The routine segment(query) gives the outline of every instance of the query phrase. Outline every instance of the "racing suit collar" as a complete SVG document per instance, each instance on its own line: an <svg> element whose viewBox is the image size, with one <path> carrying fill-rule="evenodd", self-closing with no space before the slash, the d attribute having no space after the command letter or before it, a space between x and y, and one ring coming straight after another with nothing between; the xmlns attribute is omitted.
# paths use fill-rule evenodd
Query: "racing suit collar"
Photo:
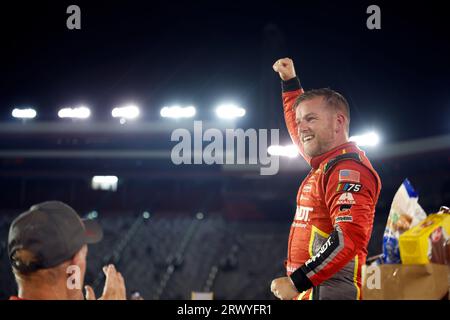
<svg viewBox="0 0 450 320"><path fill-rule="evenodd" d="M335 148L334 148L327 152L318 156L311 158L310 163L310 164L313 169L317 169L320 165L321 163L330 158L337 155L348 152L351 150L359 150L359 148L357 147L355 142L347 142ZM347 149L348 147L348 150L344 150L342 149Z"/></svg>

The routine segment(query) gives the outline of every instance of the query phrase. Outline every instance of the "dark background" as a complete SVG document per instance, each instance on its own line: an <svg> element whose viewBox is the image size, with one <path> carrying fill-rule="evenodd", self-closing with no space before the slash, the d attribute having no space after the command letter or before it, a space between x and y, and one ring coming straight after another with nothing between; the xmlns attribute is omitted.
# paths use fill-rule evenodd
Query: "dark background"
<svg viewBox="0 0 450 320"><path fill-rule="evenodd" d="M279 99L276 75L270 67L278 57L293 57L304 88L330 87L343 93L350 102L352 110L352 132L357 133L369 127L377 128L389 142L449 133L450 100L448 86L450 43L448 39L448 16L442 2L432 1L420 5L404 1L387 2L345 1L267 1L259 2L237 1L153 1L149 2L129 1L42 1L36 2L16 1L12 4L2 4L0 27L2 54L0 95L1 119L9 121L12 106L31 105L38 110L40 120L54 119L60 106L84 103L93 108L93 119L108 119L113 107L128 101L135 101L145 110L143 116L149 120L158 119L161 106L177 102L197 105L201 119L209 118L213 107L222 99L233 99L248 109L248 119L263 127L280 125ZM381 7L382 30L368 30L366 26L366 9L372 3ZM67 30L66 25L66 9L72 3L81 7L81 30Z"/></svg>
<svg viewBox="0 0 450 320"><path fill-rule="evenodd" d="M282 145L290 142L284 123L281 105L279 76L272 71L272 62L281 57L292 57L304 88L330 87L342 93L349 101L352 115L351 134L359 134L374 129L381 135L382 141L378 147L367 151L382 179L383 188L377 207L369 255L380 254L382 237L392 198L403 179L409 178L420 194L419 202L428 213L436 212L440 205L450 205L450 148L430 146L427 142L418 143L419 139L441 136L447 139L450 132L450 49L448 15L442 2L430 1L419 5L404 1L387 2L319 1L186 1L182 2L154 1L17 1L0 6L0 129L12 125L15 131L1 130L0 139L0 297L5 298L16 291L6 252L7 232L12 219L35 203L53 199L67 202L83 216L95 210L105 230L105 241L90 250L86 281L101 291L102 276L98 273L103 264L113 262L124 273L129 294L134 290L140 291L146 299L187 299L192 290L204 290L215 266L219 270L210 287L218 299L273 299L268 289L271 279L282 274L289 229L295 210L295 197L298 187L308 170L305 163L297 169L284 170L292 163L303 162L299 158L283 162L279 175L262 177L252 171L227 171L217 165L175 166L168 160L152 159L24 157L19 151L113 150L119 153L128 150L171 150L170 127L156 134L140 134L68 132L36 134L28 130L31 125L69 123L57 118L58 108L84 103L91 108L92 118L83 122L86 127L100 123L119 124L110 117L111 108L130 102L138 103L142 113L137 122L149 126L173 121L159 117L160 107L176 103L196 105L196 120L213 120L216 104L230 99L246 108L248 114L236 124L243 128L280 128ZM111 174L120 177L117 193L90 189L90 178L96 174ZM81 7L81 30L68 30L66 9L72 3ZM368 30L366 9L372 3L381 7L381 30ZM11 117L12 108L32 106L38 111L37 119L23 123ZM400 156L381 154L389 146L393 151L404 142L407 151ZM143 210L152 213L149 220L142 220ZM204 220L196 219L198 211L204 214ZM179 126L193 126L190 119Z"/></svg>

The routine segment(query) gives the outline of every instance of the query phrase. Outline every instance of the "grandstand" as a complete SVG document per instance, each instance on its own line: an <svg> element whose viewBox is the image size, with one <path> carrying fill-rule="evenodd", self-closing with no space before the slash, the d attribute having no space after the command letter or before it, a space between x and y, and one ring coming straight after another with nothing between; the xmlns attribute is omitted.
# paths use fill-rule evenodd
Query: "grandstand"
<svg viewBox="0 0 450 320"><path fill-rule="evenodd" d="M113 136L101 140L104 147L92 146L98 154L74 160L69 155L74 145L73 138L60 140L65 134L26 132L13 143L4 135L0 136L3 155L0 170L1 203L0 226L0 298L5 299L16 291L6 252L7 231L13 218L34 203L51 199L57 199L69 203L82 215L87 216L95 210L97 219L104 228L104 241L90 247L86 283L91 283L99 295L104 278L100 267L109 262L116 264L125 277L128 294L136 290L146 299L190 299L192 291L213 292L215 299L274 299L268 288L272 279L283 274L289 228L295 209L295 196L298 185L307 172L307 167L298 159L287 162L282 159L280 173L275 176L262 176L250 168L227 169L218 165L178 167L151 155L139 159L139 155L126 155ZM414 141L409 144L410 149L391 147L392 153L369 154L383 181L383 189L376 213L372 237L369 246L369 257L381 253L381 239L393 195L405 177L409 178L420 194L420 203L429 213L450 202L450 161L447 145L435 144L436 148L422 153ZM116 192L91 189L90 182L92 174L116 174L120 178ZM85 142L96 140L99 133L66 133L78 137L77 147L88 151L92 147ZM140 146L134 135L124 135L121 144L144 150L149 146ZM27 153L34 145L25 138L40 135L44 150ZM160 134L146 136L147 144L157 143L166 150L171 146L160 142L160 136L165 132L162 128ZM98 155L105 150L113 150L106 159L99 159ZM43 153L53 151L53 155Z"/></svg>

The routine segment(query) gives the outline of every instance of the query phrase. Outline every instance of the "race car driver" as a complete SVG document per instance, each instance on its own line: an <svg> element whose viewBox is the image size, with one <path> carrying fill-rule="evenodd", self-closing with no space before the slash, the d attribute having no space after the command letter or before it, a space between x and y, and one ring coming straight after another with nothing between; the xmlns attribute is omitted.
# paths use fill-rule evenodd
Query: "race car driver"
<svg viewBox="0 0 450 320"><path fill-rule="evenodd" d="M275 62L273 69L281 77L284 114L287 127L294 144L298 146L300 153L311 166L311 170L300 186L296 200L297 206L295 216L290 231L286 264L287 276L272 280L271 290L277 298L305 300L312 299L322 300L327 299L361 299L361 266L365 263L368 242L371 235L375 209L381 187L380 178L363 151L348 140L350 116L348 103L342 95L330 89L317 89L305 92L302 88L291 59L285 58Z"/></svg>

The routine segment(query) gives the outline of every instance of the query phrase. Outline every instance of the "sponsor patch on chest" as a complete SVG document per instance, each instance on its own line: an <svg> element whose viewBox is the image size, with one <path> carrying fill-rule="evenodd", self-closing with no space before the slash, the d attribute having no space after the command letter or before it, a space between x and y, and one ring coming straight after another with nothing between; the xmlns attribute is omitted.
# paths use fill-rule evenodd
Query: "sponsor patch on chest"
<svg viewBox="0 0 450 320"><path fill-rule="evenodd" d="M309 221L310 215L310 214L313 210L313 208L312 207L298 206L296 212L295 217L295 221L301 221L305 222Z"/></svg>
<svg viewBox="0 0 450 320"><path fill-rule="evenodd" d="M301 194L300 198L300 202L302 200L306 201L310 201L310 198L305 196L302 194Z"/></svg>
<svg viewBox="0 0 450 320"><path fill-rule="evenodd" d="M303 193L310 193L312 189L312 185L311 184L307 184L303 187L302 192Z"/></svg>

